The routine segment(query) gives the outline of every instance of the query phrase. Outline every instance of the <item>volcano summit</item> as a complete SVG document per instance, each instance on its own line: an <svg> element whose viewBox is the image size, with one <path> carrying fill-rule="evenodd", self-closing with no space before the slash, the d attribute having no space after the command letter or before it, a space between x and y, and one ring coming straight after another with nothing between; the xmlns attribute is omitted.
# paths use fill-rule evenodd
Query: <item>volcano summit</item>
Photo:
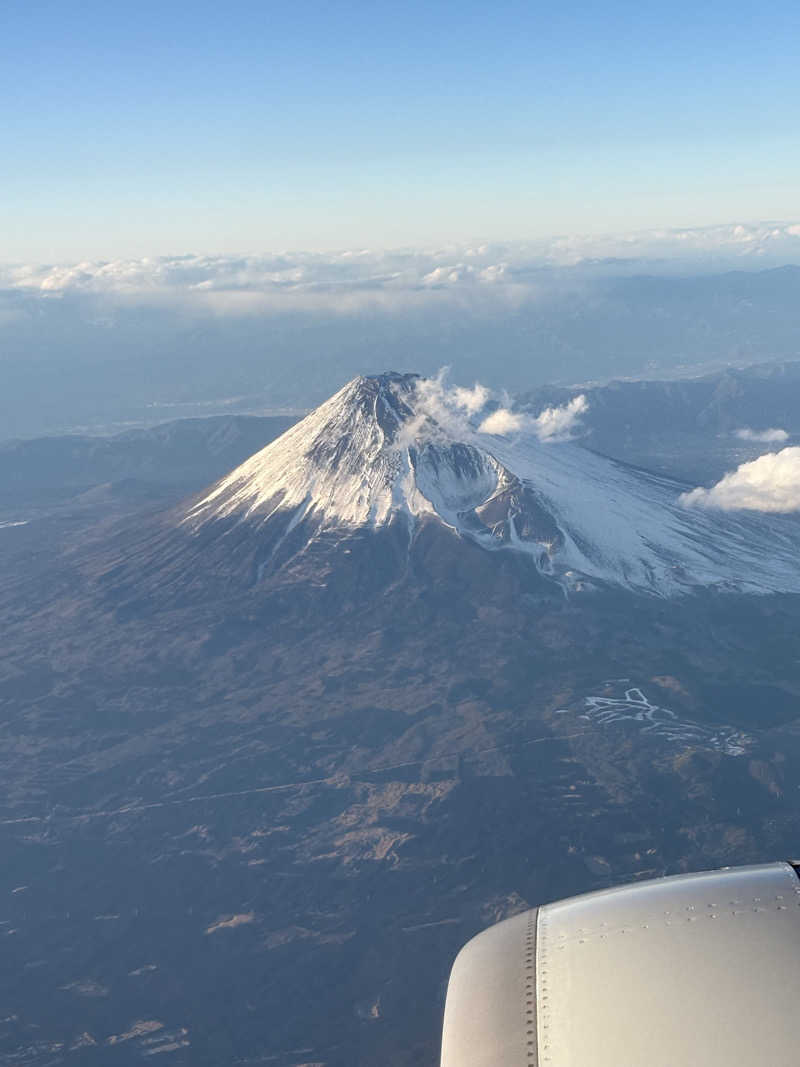
<svg viewBox="0 0 800 1067"><path fill-rule="evenodd" d="M679 499L686 486L601 456L570 439L540 439L534 420L513 416L511 433L490 433L480 428L502 425L503 419L480 419L475 408L486 400L464 390L446 390L439 381L408 374L389 373L355 379L309 415L202 495L181 517L181 526L196 535L245 525L264 545L258 556L256 578L323 538L328 544L341 546L350 536L402 524L410 545L425 523L435 522L489 550L514 550L531 556L539 573L570 589L601 583L666 597L702 587L755 593L800 591L800 572L796 564L798 530L794 520L719 513L685 507Z"/></svg>

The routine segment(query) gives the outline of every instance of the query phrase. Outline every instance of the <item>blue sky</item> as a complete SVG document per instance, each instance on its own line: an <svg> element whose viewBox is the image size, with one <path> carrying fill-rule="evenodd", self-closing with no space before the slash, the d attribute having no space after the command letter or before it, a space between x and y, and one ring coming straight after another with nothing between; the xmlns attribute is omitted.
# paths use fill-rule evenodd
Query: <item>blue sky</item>
<svg viewBox="0 0 800 1067"><path fill-rule="evenodd" d="M718 223L800 216L800 139L796 134L800 79L797 71L800 7L796 2L658 3L370 3L141 2L136 5L5 1L0 16L0 85L4 116L0 131L0 228L4 260L36 261L194 252L392 246Z"/></svg>

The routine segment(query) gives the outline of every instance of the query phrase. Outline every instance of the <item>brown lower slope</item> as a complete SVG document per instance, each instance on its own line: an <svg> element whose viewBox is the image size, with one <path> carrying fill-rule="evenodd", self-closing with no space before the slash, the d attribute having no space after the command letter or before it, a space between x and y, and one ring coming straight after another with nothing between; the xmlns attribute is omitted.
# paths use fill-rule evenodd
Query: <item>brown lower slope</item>
<svg viewBox="0 0 800 1067"><path fill-rule="evenodd" d="M566 598L514 552L487 553L437 526L421 526L411 543L398 529L370 537L318 540L256 581L258 553L244 528L226 536L229 554L150 521L99 531L87 521L63 528L57 552L15 555L14 573L3 571L0 770L2 774L0 919L3 950L0 1064L134 1064L157 1052L172 1065L435 1065L444 985L456 949L478 929L527 905L637 877L796 854L798 838L800 606L795 598L699 597L670 602L603 591Z"/></svg>

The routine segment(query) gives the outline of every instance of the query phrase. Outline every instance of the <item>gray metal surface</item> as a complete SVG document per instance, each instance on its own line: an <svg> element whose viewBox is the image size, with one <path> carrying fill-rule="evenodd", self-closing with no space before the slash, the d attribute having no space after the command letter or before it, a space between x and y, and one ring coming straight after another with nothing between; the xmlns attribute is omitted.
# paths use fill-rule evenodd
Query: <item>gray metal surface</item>
<svg viewBox="0 0 800 1067"><path fill-rule="evenodd" d="M449 982L443 1032L442 1067L702 1067L752 1067L793 1063L800 1008L800 882L790 864L777 863L661 879L581 896L523 913L482 933L467 944L456 959Z"/></svg>

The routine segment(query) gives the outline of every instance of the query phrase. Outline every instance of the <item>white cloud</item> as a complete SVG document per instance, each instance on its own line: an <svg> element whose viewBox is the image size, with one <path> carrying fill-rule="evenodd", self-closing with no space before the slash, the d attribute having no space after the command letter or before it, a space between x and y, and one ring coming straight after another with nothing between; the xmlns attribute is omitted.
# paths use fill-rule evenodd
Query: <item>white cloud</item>
<svg viewBox="0 0 800 1067"><path fill-rule="evenodd" d="M762 430L756 430L745 427L735 431L735 436L742 440L755 442L768 443L781 443L788 440L789 434L785 430L778 428L773 428Z"/></svg>
<svg viewBox="0 0 800 1067"><path fill-rule="evenodd" d="M444 432L457 438L463 438L471 429L468 416L468 405L475 405L485 392L488 398L489 391L477 383L472 390L461 387L448 387L447 382L449 368L445 366L441 368L435 377L421 378L416 383L416 417L405 424L396 443L411 445L428 419L440 426Z"/></svg>
<svg viewBox="0 0 800 1067"><path fill-rule="evenodd" d="M407 426L404 437L411 441L429 417L449 435L458 439L466 440L474 433L476 419L493 397L492 391L477 381L472 388L448 385L449 367L443 367L435 377L419 379L416 388L417 417ZM482 420L477 428L479 432L500 434L512 432L534 423L528 415L512 413L505 405L510 401L505 393L499 397L503 406L499 407Z"/></svg>
<svg viewBox="0 0 800 1067"><path fill-rule="evenodd" d="M526 422L531 422L524 415L513 412L506 408L498 408L484 419L478 428L479 432L488 434L503 435L519 431L525 426Z"/></svg>
<svg viewBox="0 0 800 1067"><path fill-rule="evenodd" d="M581 415L587 411L589 406L585 396L582 394L575 397L563 406L547 408L535 419L535 430L541 440L559 440L569 437L578 424Z"/></svg>
<svg viewBox="0 0 800 1067"><path fill-rule="evenodd" d="M473 388L469 389L462 387L457 387L452 391L453 395L453 401L456 407L462 408L467 414L472 415L476 414L484 408L490 397L490 390L486 387L476 382Z"/></svg>
<svg viewBox="0 0 800 1067"><path fill-rule="evenodd" d="M688 507L714 508L724 510L752 510L776 513L786 513L800 510L800 447L787 447L778 452L764 454L755 460L742 464L734 471L728 473L715 485L709 489L699 487L680 496L681 503Z"/></svg>
<svg viewBox="0 0 800 1067"><path fill-rule="evenodd" d="M500 407L488 415L478 427L479 432L500 435L526 430L535 434L540 440L550 442L562 441L570 439L579 422L580 416L588 410L588 403L584 394L573 398L562 406L547 408L535 417L525 413L514 412L506 407Z"/></svg>

